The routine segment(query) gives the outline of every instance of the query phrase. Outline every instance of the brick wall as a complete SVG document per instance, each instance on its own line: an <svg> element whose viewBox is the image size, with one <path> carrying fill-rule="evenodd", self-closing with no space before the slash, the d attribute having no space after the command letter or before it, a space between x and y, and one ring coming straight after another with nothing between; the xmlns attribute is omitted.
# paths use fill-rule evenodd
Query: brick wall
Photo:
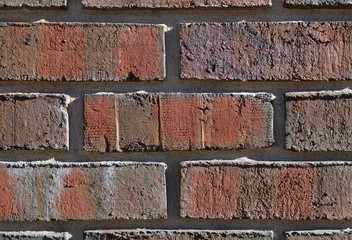
<svg viewBox="0 0 352 240"><path fill-rule="evenodd" d="M88 239L185 239L330 240L351 239L352 209L352 92L349 88L352 80L352 5L350 1L306 0L132 0L0 0L0 239Z"/></svg>

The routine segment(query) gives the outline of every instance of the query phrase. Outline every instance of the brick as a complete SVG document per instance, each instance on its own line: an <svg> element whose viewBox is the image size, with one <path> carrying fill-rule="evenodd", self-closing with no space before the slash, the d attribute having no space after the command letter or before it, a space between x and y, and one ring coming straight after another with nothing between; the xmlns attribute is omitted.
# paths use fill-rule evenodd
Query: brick
<svg viewBox="0 0 352 240"><path fill-rule="evenodd" d="M68 150L69 146L69 126L67 109L69 100L68 95L50 94L24 94L11 93L7 94L0 94L0 150L14 150L18 149L33 150Z"/></svg>
<svg viewBox="0 0 352 240"><path fill-rule="evenodd" d="M27 7L32 8L58 8L58 7L62 8L66 8L67 6L67 0L0 0L0 8L10 8L8 9L17 8Z"/></svg>
<svg viewBox="0 0 352 240"><path fill-rule="evenodd" d="M348 0L332 0L334 1L328 0L286 0L284 1L284 5L285 7L296 8L351 8L352 6L352 2Z"/></svg>
<svg viewBox="0 0 352 240"><path fill-rule="evenodd" d="M210 0L212 1L204 0L173 0L169 1L159 0L132 0L128 1L120 0L83 0L82 3L84 7L91 8L107 9L122 8L182 8L213 7L217 8L238 7L255 7L270 6L272 5L271 0L257 0L253 1L247 0L232 1L230 0Z"/></svg>
<svg viewBox="0 0 352 240"><path fill-rule="evenodd" d="M157 230L139 229L134 230L107 230L85 231L84 234L84 239L88 240L109 239L113 240L132 239L145 239L158 240L162 239L179 240L206 239L223 240L221 239L236 240L247 240L251 239L262 240L268 240L273 239L273 232L269 231L243 230L224 230L220 231L214 230Z"/></svg>
<svg viewBox="0 0 352 240"><path fill-rule="evenodd" d="M72 237L69 233L65 232L42 232L24 231L21 231L17 232L0 232L0 240L6 240L10 239L15 240L62 240L67 240L71 238Z"/></svg>
<svg viewBox="0 0 352 240"><path fill-rule="evenodd" d="M166 165L162 163L111 162L63 163L49 161L29 163L22 162L12 163L4 162L0 163L0 221L29 221L70 220L97 220L120 219L151 219L166 218L166 181L165 177Z"/></svg>
<svg viewBox="0 0 352 240"><path fill-rule="evenodd" d="M352 179L352 164L341 162L318 163L264 162L247 161L249 159L239 159L235 161L194 161L181 163L180 208L181 217L208 219L279 219L294 220L317 219L335 219L339 220L352 218L352 187L350 183Z"/></svg>
<svg viewBox="0 0 352 240"><path fill-rule="evenodd" d="M352 40L351 36L352 26L351 22L271 22L267 23L261 22L236 22L232 23L204 23L182 24L180 32L181 64L181 79L202 79L256 81L307 81L352 80L352 59L351 48Z"/></svg>
<svg viewBox="0 0 352 240"><path fill-rule="evenodd" d="M340 240L347 240L351 239L352 235L352 233L350 229L345 229L341 230L322 230L302 231L296 231L286 232L285 235L285 239L288 240Z"/></svg>
<svg viewBox="0 0 352 240"><path fill-rule="evenodd" d="M214 149L229 150L243 148L259 148L270 147L273 143L273 110L271 102L275 96L264 93L252 94L248 93L218 94L188 94L184 93L170 94L131 93L127 94L106 94L86 95L85 100L84 119L84 150L89 151L105 152L122 151L158 151Z"/></svg>
<svg viewBox="0 0 352 240"><path fill-rule="evenodd" d="M300 92L286 93L286 148L295 151L352 151L352 94L351 90L346 89L341 91Z"/></svg>
<svg viewBox="0 0 352 240"><path fill-rule="evenodd" d="M0 25L0 80L83 81L131 81L162 80L165 76L164 25L124 24L62 23L5 23Z"/></svg>

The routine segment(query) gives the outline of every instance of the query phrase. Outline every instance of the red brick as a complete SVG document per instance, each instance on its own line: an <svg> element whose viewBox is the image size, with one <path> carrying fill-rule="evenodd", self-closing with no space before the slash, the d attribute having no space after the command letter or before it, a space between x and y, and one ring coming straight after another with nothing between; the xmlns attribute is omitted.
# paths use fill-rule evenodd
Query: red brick
<svg viewBox="0 0 352 240"><path fill-rule="evenodd" d="M164 57L164 25L123 24L100 24L66 23L30 23L22 24L12 23L0 25L0 80L23 80L66 81L111 81L146 80L162 80L165 76Z"/></svg>
<svg viewBox="0 0 352 240"><path fill-rule="evenodd" d="M243 230L244 231L238 230L186 230L159 230L139 229L134 230L107 230L85 231L84 234L84 239L89 240L107 239L116 240L128 239L132 240L139 239L162 240L166 239L175 240L181 240L204 239L231 240L249 239L264 240L269 240L273 239L273 232L269 231Z"/></svg>
<svg viewBox="0 0 352 240"><path fill-rule="evenodd" d="M348 163L337 162L333 163L299 163L277 162L257 162L240 159L236 161L209 161L187 162L181 163L181 182L180 213L181 217L217 219L281 219L292 220L315 219L336 219L340 220L352 218L352 187L350 183L352 179L352 165Z"/></svg>
<svg viewBox="0 0 352 240"><path fill-rule="evenodd" d="M181 61L181 78L188 79L206 79L252 81L305 81L352 80L352 56L350 46L352 42L351 34L352 26L351 22L271 22L267 23L261 22L236 22L234 23L204 23L182 24L180 32Z"/></svg>
<svg viewBox="0 0 352 240"><path fill-rule="evenodd" d="M286 93L286 148L296 151L352 151L352 123L352 92L348 90L341 91L302 92Z"/></svg>
<svg viewBox="0 0 352 240"><path fill-rule="evenodd" d="M14 231L12 232L0 232L0 239L15 239L22 240L26 239L31 240L45 240L49 239L56 240L67 240L71 238L73 236L66 232L62 232L38 231Z"/></svg>
<svg viewBox="0 0 352 240"><path fill-rule="evenodd" d="M67 108L69 97L65 95L45 94L0 94L0 113L2 117L0 119L0 149L6 150L11 149L17 149L40 150L48 149L59 150L68 150L69 144L69 138L68 134L69 128Z"/></svg>
<svg viewBox="0 0 352 240"><path fill-rule="evenodd" d="M217 149L229 150L241 148L262 148L271 146L273 142L273 111L271 103L274 97L270 94L261 93L257 94L161 94L135 93L133 94L101 95L87 95L85 99L85 119L84 126L85 150L102 152L117 151L150 151L161 150L165 151L182 150ZM109 100L105 103L107 96Z"/></svg>
<svg viewBox="0 0 352 240"><path fill-rule="evenodd" d="M348 8L352 7L352 5L351 1L345 0L336 0L332 1L326 0L286 0L284 1L284 5L285 7L296 8L343 8Z"/></svg>
<svg viewBox="0 0 352 240"><path fill-rule="evenodd" d="M352 231L349 229L345 229L343 230L321 230L301 231L296 231L286 232L285 235L285 239L288 240L340 240L348 240L352 238Z"/></svg>
<svg viewBox="0 0 352 240"><path fill-rule="evenodd" d="M249 0L239 0L235 1L227 0L195 0L171 0L167 1L161 0L132 0L128 1L120 0L83 0L82 2L84 7L93 8L102 8L106 9L121 8L185 8L208 7L222 8L233 7L252 7L271 6L271 0L257 0L253 1Z"/></svg>
<svg viewBox="0 0 352 240"><path fill-rule="evenodd" d="M56 1L48 0L0 0L0 8L8 8L8 9L25 7L34 8L58 8L58 7L62 8L66 8L67 4L67 0L54 0Z"/></svg>
<svg viewBox="0 0 352 240"><path fill-rule="evenodd" d="M165 175L166 165L159 163L135 163L131 162L69 163L48 162L32 163L20 162L16 163L1 163L0 168L1 176L0 191L4 194L0 194L0 221L32 221L67 220L71 219L78 220L137 219L153 219L166 217L166 184Z"/></svg>

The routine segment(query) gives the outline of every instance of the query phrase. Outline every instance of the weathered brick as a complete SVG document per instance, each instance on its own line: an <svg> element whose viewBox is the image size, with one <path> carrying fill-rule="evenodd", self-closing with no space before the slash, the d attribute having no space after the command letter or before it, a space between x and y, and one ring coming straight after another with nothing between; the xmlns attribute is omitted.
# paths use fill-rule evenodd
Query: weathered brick
<svg viewBox="0 0 352 240"><path fill-rule="evenodd" d="M88 151L108 152L115 151L150 151L161 150L165 151L180 150L217 149L227 150L243 148L262 148L271 146L273 142L273 111L271 103L273 95L264 93L252 94L246 93L234 94L164 94L132 93L130 94L107 94L89 95L85 96L84 123L84 148Z"/></svg>
<svg viewBox="0 0 352 240"><path fill-rule="evenodd" d="M247 240L251 239L262 240L268 240L273 239L273 232L269 231L242 230L224 230L220 231L212 230L157 230L139 229L134 230L107 230L85 231L84 235L84 239L89 240L107 239L116 240L128 239L132 240L136 239L165 240L169 239L172 240L188 240L197 239L230 240Z"/></svg>
<svg viewBox="0 0 352 240"><path fill-rule="evenodd" d="M0 240L49 240L67 240L71 238L72 237L69 233L65 232L44 232L24 231L20 231L18 232L0 232Z"/></svg>
<svg viewBox="0 0 352 240"><path fill-rule="evenodd" d="M286 148L296 151L352 151L352 91L347 89L342 91L299 92L286 93Z"/></svg>
<svg viewBox="0 0 352 240"><path fill-rule="evenodd" d="M235 1L229 0L193 0L173 0L169 1L161 0L131 0L127 1L121 0L83 0L82 3L84 7L93 8L113 9L116 8L185 8L208 7L224 8L231 7L252 7L271 6L271 0L239 0Z"/></svg>
<svg viewBox="0 0 352 240"><path fill-rule="evenodd" d="M185 79L204 79L254 81L265 81L274 80L285 81L352 80L352 53L350 47L352 43L352 22L256 22L236 22L234 23L204 23L182 24L180 32L181 63L181 77Z"/></svg>
<svg viewBox="0 0 352 240"><path fill-rule="evenodd" d="M165 76L164 57L164 25L120 24L56 23L11 23L0 25L0 80L34 80L57 81L117 81L140 80L162 80Z"/></svg>
<svg viewBox="0 0 352 240"><path fill-rule="evenodd" d="M342 230L322 230L302 231L296 231L286 232L285 235L285 239L288 240L348 240L352 238L352 233L351 229L346 229Z"/></svg>
<svg viewBox="0 0 352 240"><path fill-rule="evenodd" d="M69 126L67 109L69 97L65 95L53 94L24 94L11 93L7 94L0 94L0 149L4 150L15 149L42 150L46 149L61 150L68 150L69 144Z"/></svg>
<svg viewBox="0 0 352 240"><path fill-rule="evenodd" d="M22 162L14 163L1 162L0 167L1 176L0 187L0 221L70 220L68 219L79 220L128 219L153 219L166 217L166 182L165 175L166 165L162 163L107 162L71 163L46 162L26 163Z"/></svg>
<svg viewBox="0 0 352 240"><path fill-rule="evenodd" d="M67 0L0 0L0 8L10 8L8 9L25 7L36 8L55 8L59 7L62 8L66 8L67 4Z"/></svg>
<svg viewBox="0 0 352 240"><path fill-rule="evenodd" d="M285 0L284 2L284 6L286 7L295 8L299 7L300 8L310 8L308 7L315 8L344 8L348 7L348 8L352 7L352 2L349 0Z"/></svg>
<svg viewBox="0 0 352 240"><path fill-rule="evenodd" d="M180 212L181 217L219 219L283 219L292 220L315 219L352 219L352 187L350 183L352 179L352 164L343 162L315 163L263 162L256 162L245 159L239 159L235 161L198 161L181 163Z"/></svg>

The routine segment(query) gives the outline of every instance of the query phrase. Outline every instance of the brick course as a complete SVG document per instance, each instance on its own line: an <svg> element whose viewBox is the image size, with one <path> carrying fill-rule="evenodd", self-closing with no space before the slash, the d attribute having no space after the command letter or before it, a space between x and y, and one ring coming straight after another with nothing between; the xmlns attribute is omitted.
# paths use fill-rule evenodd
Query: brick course
<svg viewBox="0 0 352 240"><path fill-rule="evenodd" d="M0 9L3 8L8 8L8 9L25 7L36 8L58 8L58 7L62 8L66 8L67 6L67 0L0 0Z"/></svg>
<svg viewBox="0 0 352 240"><path fill-rule="evenodd" d="M352 235L352 233L350 229L346 229L342 230L322 230L302 231L295 231L287 232L285 235L285 239L288 240L332 240L336 239L341 240L346 240L351 239Z"/></svg>

